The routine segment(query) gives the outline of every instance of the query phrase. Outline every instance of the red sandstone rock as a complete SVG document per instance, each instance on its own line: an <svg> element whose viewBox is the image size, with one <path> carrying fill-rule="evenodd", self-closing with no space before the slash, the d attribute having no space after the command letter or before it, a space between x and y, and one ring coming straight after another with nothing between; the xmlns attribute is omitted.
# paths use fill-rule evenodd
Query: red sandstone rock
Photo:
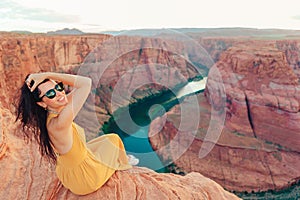
<svg viewBox="0 0 300 200"><path fill-rule="evenodd" d="M252 135L239 131L233 131L225 127L222 131L221 136L212 150L206 157L200 159L199 155L210 120L210 106L206 101L202 93L198 97L200 101L201 110L199 127L195 137L192 137L190 133L179 131L177 127L181 117L179 106L176 106L162 118L155 119L151 124L149 135L151 144L156 151L165 162L166 165L171 160L181 169L186 172L197 171L214 180L227 189L231 191L262 191L272 189L281 189L286 187L291 183L297 180L300 174L298 167L300 164L299 153L265 141L261 139L262 135L257 135L257 139ZM282 145L287 144L287 139L292 146L293 144L288 137L279 143ZM264 132L264 137L279 137L268 133ZM258 128L266 130L267 124L263 124ZM266 115L265 110L259 115ZM184 148L185 151L180 151L179 148ZM296 139L295 143L299 142Z"/></svg>
<svg viewBox="0 0 300 200"><path fill-rule="evenodd" d="M269 142L272 142L290 149L299 152L300 140L299 118L299 99L297 93L298 83L298 79L288 64L284 53L279 51L274 47L272 42L262 42L258 44L256 43L251 46L242 46L231 48L224 52L221 57L222 61L220 61L221 65L216 64L222 75L226 75L221 77L224 79L223 84L225 85L227 98L231 99L233 95L237 96L237 94L244 96L238 99L234 98L240 103L228 105L228 113L231 117L226 122L228 126L243 133L247 132L243 126L238 128L239 124L245 124L245 121L252 123L252 130L256 136ZM235 85L227 81L229 76L225 74L232 74L242 75ZM242 110L245 110L243 117L238 112ZM237 119L239 120L233 121L230 119ZM249 130L249 125L246 129Z"/></svg>
<svg viewBox="0 0 300 200"><path fill-rule="evenodd" d="M6 109L0 108L0 164L1 168L0 175L1 179L0 190L0 199L79 199L118 199L122 200L133 199L150 199L208 199L239 199L234 195L224 190L220 185L198 173L191 173L185 176L181 176L172 174L160 174L148 169L135 167L130 170L116 172L103 187L91 194L79 197L73 194L68 190L62 186L55 175L54 166L50 164L39 155L36 143L31 141L25 143L21 134L21 127L14 123L14 116Z"/></svg>
<svg viewBox="0 0 300 200"><path fill-rule="evenodd" d="M2 78L1 77L0 84L1 88L5 88L10 91L17 91L24 80L26 75L29 73L41 71L69 71L69 69L82 63L87 54L99 44L112 36L104 35L69 36L60 36L30 35L20 35L10 34L4 36L0 35L0 70ZM5 107L9 108L15 97L14 92L9 95L5 94L0 94L0 100Z"/></svg>
<svg viewBox="0 0 300 200"><path fill-rule="evenodd" d="M170 89L181 83L185 82L190 78L194 77L199 74L196 68L189 62L186 61L190 59L186 54L190 51L190 47L177 41L138 37L118 36L105 41L98 47L92 51L81 66L82 73L86 73L93 78L94 88L98 88L95 93L99 94L88 99L87 104L97 106L95 107L104 108L108 114L112 114L118 108L127 106L129 103L133 103L142 98L158 93L163 89ZM100 125L93 130L89 129L89 134L98 132L100 127L104 120L97 116L94 121L100 121ZM88 115L93 116L93 110L83 112L84 117ZM205 60L201 63L208 63L212 61ZM186 57L180 56L185 54Z"/></svg>
<svg viewBox="0 0 300 200"><path fill-rule="evenodd" d="M212 158L215 162L213 168L209 163L202 169L207 169L217 180L224 179L229 187L235 189L242 182L242 186L236 190L251 190L284 187L290 181L299 176L293 166L286 165L287 161L300 159L295 157L293 151L298 151L298 132L299 88L297 80L299 59L298 52L299 46L298 41L252 41L218 38L200 38L199 42L211 55L214 61L218 61L217 65L220 70L225 86L228 99L226 110L226 126L230 129L227 134L221 135L220 150ZM91 96L77 120L87 128L88 138L93 139L104 121L108 120L112 110L110 101L113 88L122 75L131 70L137 65L149 64L142 75L148 74L136 81L156 80L158 71L168 74L168 86L175 85L177 77L185 79L193 76L197 73L191 64L185 61L203 62L201 56L197 54L197 49L187 48L176 42L172 41L165 44L155 39L132 37L114 37L103 35L75 36L54 36L36 35L24 36L8 34L0 37L0 70L1 74L0 87L6 89L0 91L0 100L4 107L14 110L10 103L15 99L15 93L7 93L7 91L17 91L27 73L39 71L70 71L76 66L83 74L87 74L95 80L102 80L93 82L94 87L101 85L101 90L98 91L101 98ZM245 173L242 167L237 167L236 174L238 181L232 180L223 174L231 173L230 169L223 170L220 176L218 166L222 166L221 155L231 149L235 150L238 146L233 162L243 158L246 153L252 155L252 149L258 148L258 154L263 156L269 162L261 161L264 168L258 173L253 174L259 178L258 182L253 181L245 182L241 175ZM20 145L16 147L8 145L8 136L3 134L1 136L0 153L1 163L17 163L16 167L28 170L28 162L43 163L38 168L44 169L45 162L38 158L34 158L27 162L21 162L23 157L18 155L6 156L10 149L14 150L26 145L18 140ZM277 154L270 154L264 153L277 148L279 144L284 146L279 151L283 158L276 170L284 170L288 168L289 175L283 174L273 183L267 168L273 169L274 163L270 155L280 158ZM162 86L140 87L141 93L135 93L135 99L144 97L145 93L150 95L157 92ZM49 182L37 183L23 183L18 180L14 186L30 184L35 188L42 187L50 188ZM173 72L162 70L157 66L153 67L154 62L177 69ZM289 126L288 139L281 144L281 132ZM84 65L80 65L85 59L85 64L93 62L97 63L85 72ZM98 54L89 54L97 45L105 42L109 43L99 47ZM253 115L254 128L252 127L248 118L248 110ZM127 88L135 83L125 78L124 84ZM195 158L191 155L184 159L193 161L194 165L198 165ZM105 66L109 66L104 73L99 67L98 62ZM29 151L37 151L34 144L32 148L23 152L30 156ZM199 125L204 131L208 126L207 121ZM165 136L162 140L157 140L153 147L164 143ZM255 168L250 162L252 158L250 155L249 161L250 171ZM220 80L216 79L210 83L217 85ZM206 91L206 95L213 95L213 91ZM243 165L240 160L234 166ZM244 136L242 139L231 132ZM35 180L41 173L36 176L29 178ZM218 102L217 94L213 99ZM266 117L266 113L275 118ZM199 143L194 147L199 150ZM25 190L18 190L23 195ZM272 127L266 131L265 126ZM121 99L120 106L125 102ZM258 185L255 189L251 184ZM94 120L88 120L93 115ZM244 101L247 96L248 104ZM199 170L196 166L192 170ZM15 167L8 170L15 171ZM200 61L194 60L201 57ZM211 113L206 113L207 118ZM182 54L186 57L177 56ZM284 126L278 128L279 124ZM47 196L44 191L42 195ZM208 60L203 61L209 64ZM173 130L170 125L169 130ZM246 150L250 147L250 151ZM9 160L1 160L5 158Z"/></svg>
<svg viewBox="0 0 300 200"><path fill-rule="evenodd" d="M226 115L225 126L217 143L209 154L203 160L198 157L210 119L210 107L200 94L201 119L197 133L197 137L183 155L179 159L176 153L179 145L182 141L176 143L168 149L161 149L166 145L177 135L181 137L187 137L186 133L180 133L176 128L181 113L174 112L174 107L168 114L169 118L159 133L151 130L149 134L152 145L159 153L164 160L174 160L176 165L186 171L198 171L215 180L224 187L231 190L244 191L256 191L285 188L300 178L299 164L300 130L299 109L298 78L294 70L288 65L286 54L278 49L276 44L289 44L289 41L276 42L272 41L247 41L243 43L235 44L221 55L219 60L215 65L222 77L209 77L205 94L208 102L217 110L222 110L222 103L226 101L225 111ZM225 89L226 99L222 99L219 94L219 89L222 85ZM158 122L154 122L150 125L155 127ZM280 47L287 49L288 47Z"/></svg>
<svg viewBox="0 0 300 200"><path fill-rule="evenodd" d="M53 166L40 156L37 145L33 141L23 142L20 125L14 123L14 116L6 109L14 110L10 103L15 98L17 93L7 93L7 91L17 91L24 80L26 74L39 71L65 71L69 72L78 66L83 61L93 48L110 37L105 35L83 36L51 36L38 35L24 36L8 34L0 38L1 55L0 68L2 78L0 82L2 89L0 95L2 105L0 109L0 159L2 183L0 187L0 199L78 199L79 197L74 195L62 187L55 175ZM197 173L191 173L185 176L179 176L172 174L159 174L150 170L141 168L135 168L128 171L118 172L100 189L94 193L80 198L85 199L93 199L97 198L106 199L164 199L168 198L193 199L239 199L226 191L213 181ZM123 73L130 68L126 68L128 64L141 63L150 63L159 61L163 63L169 58L170 54L161 50L157 51L145 50L140 58L136 56L138 52L129 56L135 57L128 63L127 59L118 59L114 68L110 69L104 78L113 78L100 92L104 92L101 100L103 107L94 107L94 104L86 104L85 109L78 120L88 126L87 134L99 129L99 125L92 120L86 120L84 116L90 116L90 112L95 113L95 119L102 123L108 119L111 109L108 105L111 92L108 86L113 86ZM181 69L186 78L192 76L194 72L192 66ZM98 68L91 68L90 75L97 80ZM104 58L108 60L110 55L108 51L101 54L99 59ZM178 59L178 69L182 64L186 65L183 59ZM111 51L122 49L110 45ZM133 39L128 37L127 45L131 45ZM154 41L149 39L144 42L151 45ZM87 102L94 102L92 95ZM95 137L95 131L93 136L88 134L88 138ZM158 72L152 71L153 76ZM154 91L162 87L157 87Z"/></svg>

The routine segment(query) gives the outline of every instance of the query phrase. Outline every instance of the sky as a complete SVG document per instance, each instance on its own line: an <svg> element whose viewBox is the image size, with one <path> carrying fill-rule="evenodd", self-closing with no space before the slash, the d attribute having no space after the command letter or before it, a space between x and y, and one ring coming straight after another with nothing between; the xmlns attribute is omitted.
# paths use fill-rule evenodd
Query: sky
<svg viewBox="0 0 300 200"><path fill-rule="evenodd" d="M268 0L161 0L89 0L0 0L0 31L5 31L24 30L34 32L43 32L59 30L65 28L76 28L86 32L95 32L119 30L126 30L150 28L203 28L238 27L257 28L261 29L270 28L289 29L300 30L300 0L286 0L282 1Z"/></svg>

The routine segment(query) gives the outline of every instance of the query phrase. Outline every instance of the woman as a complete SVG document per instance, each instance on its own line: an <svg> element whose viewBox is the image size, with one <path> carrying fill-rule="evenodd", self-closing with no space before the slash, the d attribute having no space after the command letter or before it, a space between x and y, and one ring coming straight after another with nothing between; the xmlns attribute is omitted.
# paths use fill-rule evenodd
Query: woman
<svg viewBox="0 0 300 200"><path fill-rule="evenodd" d="M50 160L56 162L56 174L64 186L76 194L83 195L93 192L102 186L113 174L117 170L125 170L130 168L138 163L138 159L132 156L127 156L121 139L115 134L107 134L90 141L86 144L85 139L84 130L73 122L74 119L82 107L88 96L91 88L91 79L86 77L75 75L48 72L31 74L27 78L21 90L20 100L17 112L17 120L20 119L26 136L30 137L28 132L33 133L35 138L39 144L42 155L46 155ZM66 95L63 84L69 85L74 89Z"/></svg>

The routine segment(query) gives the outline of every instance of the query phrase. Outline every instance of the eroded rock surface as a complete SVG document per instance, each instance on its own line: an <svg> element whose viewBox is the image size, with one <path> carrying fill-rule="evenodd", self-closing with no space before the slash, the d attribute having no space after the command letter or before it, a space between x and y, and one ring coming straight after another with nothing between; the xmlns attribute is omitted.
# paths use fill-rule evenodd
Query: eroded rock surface
<svg viewBox="0 0 300 200"><path fill-rule="evenodd" d="M63 187L56 177L53 165L39 155L38 147L34 141L24 141L19 123L15 123L15 108L10 104L17 99L17 93L7 91L17 91L23 82L25 77L29 73L41 71L55 71L72 72L79 67L89 53L97 46L110 38L112 36L104 35L72 36L56 36L34 35L29 36L9 34L5 34L0 37L0 53L1 57L0 68L2 78L0 82L1 88L0 97L1 101L0 112L0 158L1 172L0 199L97 199L169 199L238 199L236 196L224 190L220 185L198 173L191 173L185 176L180 176L172 174L159 174L151 170L137 167L128 171L117 172L105 185L93 194L79 197L73 194ZM145 50L138 59L151 64L150 60L154 57L161 59L163 64L171 55L164 51ZM97 118L101 123L107 120L111 111L108 105L109 101L104 100L104 106L95 108L89 104L84 106L93 113L96 108ZM104 86L114 85L116 80L123 74L121 68L112 68L107 73L107 77L113 77L112 81ZM185 78L192 77L195 73L193 67L181 69ZM94 138L100 128L96 126L87 131L89 138ZM120 59L116 61L117 67L121 64L127 66L127 59ZM104 97L111 94L110 89L104 88ZM179 69L182 63L186 67L186 63L182 60L176 65ZM80 121L88 126L92 121ZM88 133L96 130L93 136ZM89 75L93 76L93 71L89 71ZM93 104L95 99L89 99ZM158 87L154 91L162 88Z"/></svg>
<svg viewBox="0 0 300 200"><path fill-rule="evenodd" d="M243 191L258 191L284 188L297 181L300 176L299 165L300 137L299 86L294 64L292 68L289 63L296 61L287 58L287 53L281 49L289 47L295 43L287 41L278 42L270 41L246 41L243 43L234 45L222 53L219 60L215 65L222 77L212 76L208 78L207 87L204 94L198 94L201 119L197 131L197 136L191 144L186 143L189 133L178 131L178 122L181 114L178 106L174 107L163 119L158 119L151 124L152 128L149 134L152 145L165 161L174 160L176 165L186 171L198 171L215 180L224 187L230 190ZM222 132L213 149L205 158L200 159L199 155L211 118L212 106L226 115ZM178 157L178 146L185 146L186 152ZM220 86L225 89L225 97L219 95ZM162 148L169 143L171 144L169 149ZM156 127L163 127L157 134ZM173 145L170 141L174 142L175 137L177 141ZM165 125L160 124L166 119ZM287 43L287 47L282 44ZM277 44L281 44L280 49ZM221 109L224 104L225 109Z"/></svg>
<svg viewBox="0 0 300 200"><path fill-rule="evenodd" d="M197 199L239 199L234 195L226 191L218 184L210 179L203 176L199 173L191 173L185 176L181 176L172 174L159 174L149 169L136 167L130 170L116 172L106 184L94 193L80 197L73 194L61 185L55 174L54 166L40 156L36 143L31 141L24 142L22 135L22 130L18 123L14 123L14 116L6 109L0 106L0 131L1 135L0 148L0 165L1 169L0 174L1 178L0 193L0 199L58 199L118 199L122 200L133 199Z"/></svg>

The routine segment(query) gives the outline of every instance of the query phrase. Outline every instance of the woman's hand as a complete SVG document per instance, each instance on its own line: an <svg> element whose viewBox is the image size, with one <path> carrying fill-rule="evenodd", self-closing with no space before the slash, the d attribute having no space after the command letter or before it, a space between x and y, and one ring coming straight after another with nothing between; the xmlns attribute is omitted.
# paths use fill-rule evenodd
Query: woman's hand
<svg viewBox="0 0 300 200"><path fill-rule="evenodd" d="M47 73L32 73L34 74L30 74L26 80L25 81L25 82L30 90L32 92L41 82L47 78Z"/></svg>

